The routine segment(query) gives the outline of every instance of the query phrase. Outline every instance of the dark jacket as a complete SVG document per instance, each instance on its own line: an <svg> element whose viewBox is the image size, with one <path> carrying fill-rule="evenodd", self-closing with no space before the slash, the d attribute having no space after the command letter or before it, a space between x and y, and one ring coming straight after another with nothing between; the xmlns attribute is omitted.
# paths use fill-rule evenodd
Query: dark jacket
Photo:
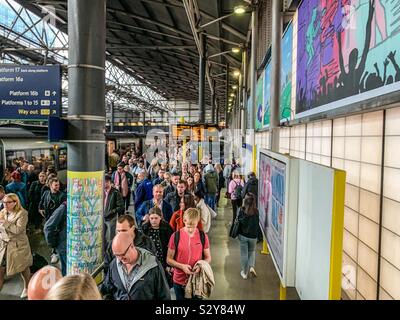
<svg viewBox="0 0 400 320"><path fill-rule="evenodd" d="M195 183L194 189L194 193L198 192L196 191L201 191L203 195L206 193L205 187L203 181L200 180L196 185Z"/></svg>
<svg viewBox="0 0 400 320"><path fill-rule="evenodd" d="M45 184L42 184L38 181L34 181L31 186L29 190L28 196L29 204L29 210L28 210L32 218L32 215L40 214L38 212L39 205L41 198L42 193L41 192L42 188Z"/></svg>
<svg viewBox="0 0 400 320"><path fill-rule="evenodd" d="M167 196L171 193L177 192L176 191L176 186L174 186L171 182L171 184L166 187L165 186L164 193L164 198L165 200Z"/></svg>
<svg viewBox="0 0 400 320"><path fill-rule="evenodd" d="M170 289L168 285L162 265L156 258L155 256L148 251L140 248L137 248L140 254L139 261L140 264L137 276L136 276L128 289L124 286L123 278L117 266L118 261L115 257L110 265L109 271L106 276L104 281L100 288L101 292L106 299L121 300L171 300Z"/></svg>
<svg viewBox="0 0 400 320"><path fill-rule="evenodd" d="M225 179L223 175L223 171L221 170L218 174L218 190L219 190L223 188L224 188L225 184Z"/></svg>
<svg viewBox="0 0 400 320"><path fill-rule="evenodd" d="M165 269L166 266L166 261L168 248L168 244L171 236L174 232L170 225L166 221L162 220L161 221L159 230L160 232L160 238L163 256L163 261L161 261L162 264ZM149 222L148 222L142 225L142 232L149 237L151 226Z"/></svg>
<svg viewBox="0 0 400 320"><path fill-rule="evenodd" d="M215 194L218 192L218 188L219 184L218 181L218 174L214 171L208 171L204 176L204 180L205 190L207 194Z"/></svg>
<svg viewBox="0 0 400 320"><path fill-rule="evenodd" d="M135 232L135 236L134 243L135 247L139 247L145 249L149 251L153 254L155 255L156 253L156 249L154 244L149 237L148 237L138 230L137 229L133 232ZM107 274L109 268L111 263L114 258L114 256L112 250L112 241L108 244L104 257L104 274Z"/></svg>
<svg viewBox="0 0 400 320"><path fill-rule="evenodd" d="M34 172L32 172L28 174L27 186L27 190L29 191L31 186L33 183L34 182L38 180L38 175Z"/></svg>
<svg viewBox="0 0 400 320"><path fill-rule="evenodd" d="M47 221L52 214L61 204L62 203L67 200L67 196L64 192L60 191L59 190L56 194L52 194L50 190L46 190L43 194L40 201L39 205L39 209L45 211L44 216L45 214L45 220Z"/></svg>
<svg viewBox="0 0 400 320"><path fill-rule="evenodd" d="M135 191L135 208L136 210L141 206L144 201L152 199L153 195L152 194L153 186L152 182L148 179L146 177L146 179L140 182L137 187Z"/></svg>
<svg viewBox="0 0 400 320"><path fill-rule="evenodd" d="M258 212L255 214L251 216L246 215L242 208L241 208L239 212L238 221L239 219L239 234L244 236L248 238L253 238L253 239L258 237L259 221L259 217Z"/></svg>
<svg viewBox="0 0 400 320"><path fill-rule="evenodd" d="M58 253L62 254L66 254L67 232L67 206L65 202L56 209L46 222L44 226L44 234L47 244L52 248L56 248Z"/></svg>
<svg viewBox="0 0 400 320"><path fill-rule="evenodd" d="M160 178L161 177L157 177L153 180L153 184L154 186L160 184L165 180Z"/></svg>
<svg viewBox="0 0 400 320"><path fill-rule="evenodd" d="M244 186L243 190L242 191L242 198L246 198L245 197L247 193L252 193L256 196L256 200L258 200L258 179L254 177L249 179Z"/></svg>
<svg viewBox="0 0 400 320"><path fill-rule="evenodd" d="M167 202L171 205L172 209L173 212L177 211L180 209L180 205L181 197L180 198L177 191L175 192L169 193L165 200ZM189 194L186 190L185 193L185 194Z"/></svg>
<svg viewBox="0 0 400 320"><path fill-rule="evenodd" d="M154 207L154 203L153 199L143 202L143 203L136 212L135 214L136 216L136 220L138 224L139 225L145 215L149 212L152 207ZM162 205L162 210L163 218L169 223L173 213L172 207L171 206L167 201L163 200Z"/></svg>
<svg viewBox="0 0 400 320"><path fill-rule="evenodd" d="M124 202L122 196L118 190L113 187L111 187L106 204L104 208L104 220L109 221L117 217L120 215L124 214L125 208Z"/></svg>

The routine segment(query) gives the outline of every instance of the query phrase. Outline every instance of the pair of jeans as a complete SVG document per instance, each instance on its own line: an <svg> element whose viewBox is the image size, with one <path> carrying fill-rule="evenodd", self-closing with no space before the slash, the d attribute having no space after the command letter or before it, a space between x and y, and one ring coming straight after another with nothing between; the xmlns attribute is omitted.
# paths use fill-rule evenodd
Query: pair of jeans
<svg viewBox="0 0 400 320"><path fill-rule="evenodd" d="M216 199L216 194L206 194L205 197L205 201L207 205L215 211Z"/></svg>
<svg viewBox="0 0 400 320"><path fill-rule="evenodd" d="M238 238L240 243L240 256L241 270L246 274L248 274L249 270L251 267L255 268L255 252L257 240L257 238L248 238L240 234L239 234Z"/></svg>
<svg viewBox="0 0 400 320"><path fill-rule="evenodd" d="M61 265L61 270L62 276L66 276L67 269L66 264L66 253L63 254L59 253L59 257Z"/></svg>

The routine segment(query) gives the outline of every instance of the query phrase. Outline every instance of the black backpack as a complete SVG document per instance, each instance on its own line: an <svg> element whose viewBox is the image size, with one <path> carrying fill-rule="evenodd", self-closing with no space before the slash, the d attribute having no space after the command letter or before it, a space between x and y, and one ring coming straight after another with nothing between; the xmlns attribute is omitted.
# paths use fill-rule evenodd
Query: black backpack
<svg viewBox="0 0 400 320"><path fill-rule="evenodd" d="M180 230L179 230L174 233L174 239L175 249L174 260L176 260L178 246L180 238ZM199 230L200 234L200 239L202 244L203 250L203 256L204 258L204 254L205 238L205 233L201 230Z"/></svg>
<svg viewBox="0 0 400 320"><path fill-rule="evenodd" d="M242 195L243 187L241 184L242 183L237 183L234 181L236 185L234 189L234 192L233 192L235 196L236 200L238 200L242 199Z"/></svg>

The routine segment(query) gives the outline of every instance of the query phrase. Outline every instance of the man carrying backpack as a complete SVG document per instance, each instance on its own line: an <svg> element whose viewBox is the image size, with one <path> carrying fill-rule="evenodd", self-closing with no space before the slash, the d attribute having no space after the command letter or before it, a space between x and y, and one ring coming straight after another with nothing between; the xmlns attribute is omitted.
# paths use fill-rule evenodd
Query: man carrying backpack
<svg viewBox="0 0 400 320"><path fill-rule="evenodd" d="M233 174L233 178L230 182L228 187L228 191L230 195L233 211L233 213L232 226L234 222L237 214L238 208L240 208L242 204L242 196L244 185L244 184L238 171L234 171Z"/></svg>
<svg viewBox="0 0 400 320"><path fill-rule="evenodd" d="M212 164L208 164L205 169L206 173L204 176L205 195L205 200L206 204L214 210L215 210L216 198L216 196L218 192L218 174L216 173Z"/></svg>

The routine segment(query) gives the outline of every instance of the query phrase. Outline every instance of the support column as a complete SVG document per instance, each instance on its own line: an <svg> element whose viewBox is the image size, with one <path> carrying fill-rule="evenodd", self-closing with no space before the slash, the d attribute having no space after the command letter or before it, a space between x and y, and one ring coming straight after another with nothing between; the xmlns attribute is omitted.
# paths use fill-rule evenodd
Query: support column
<svg viewBox="0 0 400 320"><path fill-rule="evenodd" d="M250 71L249 69L250 75L251 104L250 109L250 122L248 125L250 132L250 139L253 150L253 160L252 158L253 167L252 169L255 173L256 169L255 166L256 152L255 147L256 149L255 140L255 120L257 107L256 96L256 52L257 48L256 44L257 36L256 38L257 32L257 11L253 9L251 17L252 34L251 37L251 50Z"/></svg>
<svg viewBox="0 0 400 320"><path fill-rule="evenodd" d="M114 112L114 102L111 102L111 119L110 132L113 133L114 131L114 123L115 119Z"/></svg>
<svg viewBox="0 0 400 320"><path fill-rule="evenodd" d="M143 111L143 122L142 131L145 135L145 122L146 118L145 115L145 111Z"/></svg>
<svg viewBox="0 0 400 320"><path fill-rule="evenodd" d="M225 128L228 128L228 116L229 94L229 76L230 66L228 62L226 65L226 97L225 114Z"/></svg>
<svg viewBox="0 0 400 320"><path fill-rule="evenodd" d="M280 0L272 0L272 32L271 61L272 66L271 73L271 104L270 127L270 145L272 151L279 152L279 135L280 113L280 79L281 57L282 22L281 8L282 4Z"/></svg>
<svg viewBox="0 0 400 320"><path fill-rule="evenodd" d="M242 91L242 100L241 115L242 137L245 137L246 133L247 119L247 113L246 115L247 107L247 57L247 53L246 49L244 49L242 55L243 70Z"/></svg>
<svg viewBox="0 0 400 320"><path fill-rule="evenodd" d="M214 84L214 88L213 92L211 96L211 123L214 124L215 124L215 110L216 112L215 107L215 82Z"/></svg>
<svg viewBox="0 0 400 320"><path fill-rule="evenodd" d="M199 59L199 110L200 114L199 121L201 123L205 123L205 88L206 66L206 37L204 32L200 34L200 42L202 49L202 55L200 55Z"/></svg>
<svg viewBox="0 0 400 320"><path fill-rule="evenodd" d="M67 274L75 274L83 272L92 273L103 261L103 180L105 168L105 139L103 131L105 124L105 60L106 38L106 0L68 0L68 15L69 59L68 72L69 80L68 137L66 141L68 145L68 163L67 182L68 194L67 217Z"/></svg>

